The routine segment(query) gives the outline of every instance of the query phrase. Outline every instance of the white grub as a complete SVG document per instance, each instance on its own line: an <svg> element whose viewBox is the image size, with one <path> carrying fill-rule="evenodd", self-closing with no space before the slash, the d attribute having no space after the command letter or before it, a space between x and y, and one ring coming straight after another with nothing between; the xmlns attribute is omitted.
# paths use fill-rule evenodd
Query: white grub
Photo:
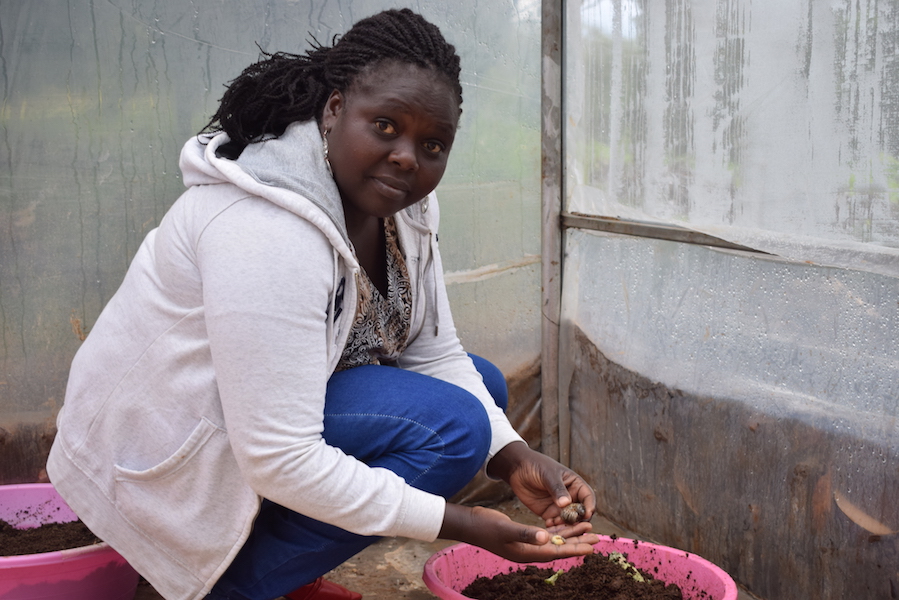
<svg viewBox="0 0 899 600"><path fill-rule="evenodd" d="M581 520L584 516L586 512L584 505L579 503L573 503L561 509L561 516L564 521L569 524L574 524Z"/></svg>

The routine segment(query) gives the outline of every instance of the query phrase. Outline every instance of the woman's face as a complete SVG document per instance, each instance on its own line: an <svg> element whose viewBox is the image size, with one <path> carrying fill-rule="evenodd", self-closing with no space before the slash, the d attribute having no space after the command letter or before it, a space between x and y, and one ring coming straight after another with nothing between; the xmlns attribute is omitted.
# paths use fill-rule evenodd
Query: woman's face
<svg viewBox="0 0 899 600"><path fill-rule="evenodd" d="M383 63L360 75L346 92L333 91L326 104L322 118L323 131L328 131L329 160L343 203L349 229L362 224L372 217L381 218L390 216L422 199L436 187L444 173L458 124L459 108L454 92L442 76L431 70L405 63L392 61Z"/></svg>

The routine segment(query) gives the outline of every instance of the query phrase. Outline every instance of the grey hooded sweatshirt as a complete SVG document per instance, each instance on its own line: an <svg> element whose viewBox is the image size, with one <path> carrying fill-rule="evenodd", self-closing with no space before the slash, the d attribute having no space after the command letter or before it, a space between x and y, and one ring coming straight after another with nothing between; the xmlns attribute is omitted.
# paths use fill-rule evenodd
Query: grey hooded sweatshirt
<svg viewBox="0 0 899 600"><path fill-rule="evenodd" d="M110 300L73 360L66 396L47 467L51 481L83 521L129 561L167 599L200 599L207 594L247 539L263 497L301 513L362 535L401 536L430 541L438 535L445 509L445 499L413 488L387 469L371 468L326 443L321 436L326 384L341 355L354 317L359 266L346 236L340 197L322 156L320 133L315 122L292 124L281 137L248 146L236 161L218 156L216 150L229 139L223 133L204 144L193 138L182 150L181 167L187 189L140 247L118 291ZM413 290L411 342L396 366L452 382L482 400L494 428L490 456L519 437L490 397L457 338L448 305L436 241L439 208L433 195L397 215L397 227Z"/></svg>

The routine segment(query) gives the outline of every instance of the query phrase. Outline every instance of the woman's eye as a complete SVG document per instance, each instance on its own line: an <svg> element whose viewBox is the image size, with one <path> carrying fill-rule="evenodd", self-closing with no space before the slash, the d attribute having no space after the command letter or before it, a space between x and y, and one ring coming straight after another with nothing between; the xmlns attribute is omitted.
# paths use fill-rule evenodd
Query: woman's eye
<svg viewBox="0 0 899 600"><path fill-rule="evenodd" d="M433 154L438 154L444 150L444 146L440 143L435 141L429 141L425 142L424 146L427 151Z"/></svg>
<svg viewBox="0 0 899 600"><path fill-rule="evenodd" d="M396 130L393 124L388 121L379 120L381 121L376 121L376 125L379 130L384 133L391 134L395 134Z"/></svg>

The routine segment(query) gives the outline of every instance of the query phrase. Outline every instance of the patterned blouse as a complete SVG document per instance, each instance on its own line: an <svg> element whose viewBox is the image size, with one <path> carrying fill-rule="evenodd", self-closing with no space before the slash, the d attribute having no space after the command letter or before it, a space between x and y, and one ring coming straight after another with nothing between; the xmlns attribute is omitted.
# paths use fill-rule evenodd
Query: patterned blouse
<svg viewBox="0 0 899 600"><path fill-rule="evenodd" d="M399 358L407 344L411 321L411 290L407 268L398 244L396 226L393 217L384 219L387 253L387 298L383 296L364 271L360 270L359 292L355 319L347 342L336 370L340 371L367 364L389 364Z"/></svg>

